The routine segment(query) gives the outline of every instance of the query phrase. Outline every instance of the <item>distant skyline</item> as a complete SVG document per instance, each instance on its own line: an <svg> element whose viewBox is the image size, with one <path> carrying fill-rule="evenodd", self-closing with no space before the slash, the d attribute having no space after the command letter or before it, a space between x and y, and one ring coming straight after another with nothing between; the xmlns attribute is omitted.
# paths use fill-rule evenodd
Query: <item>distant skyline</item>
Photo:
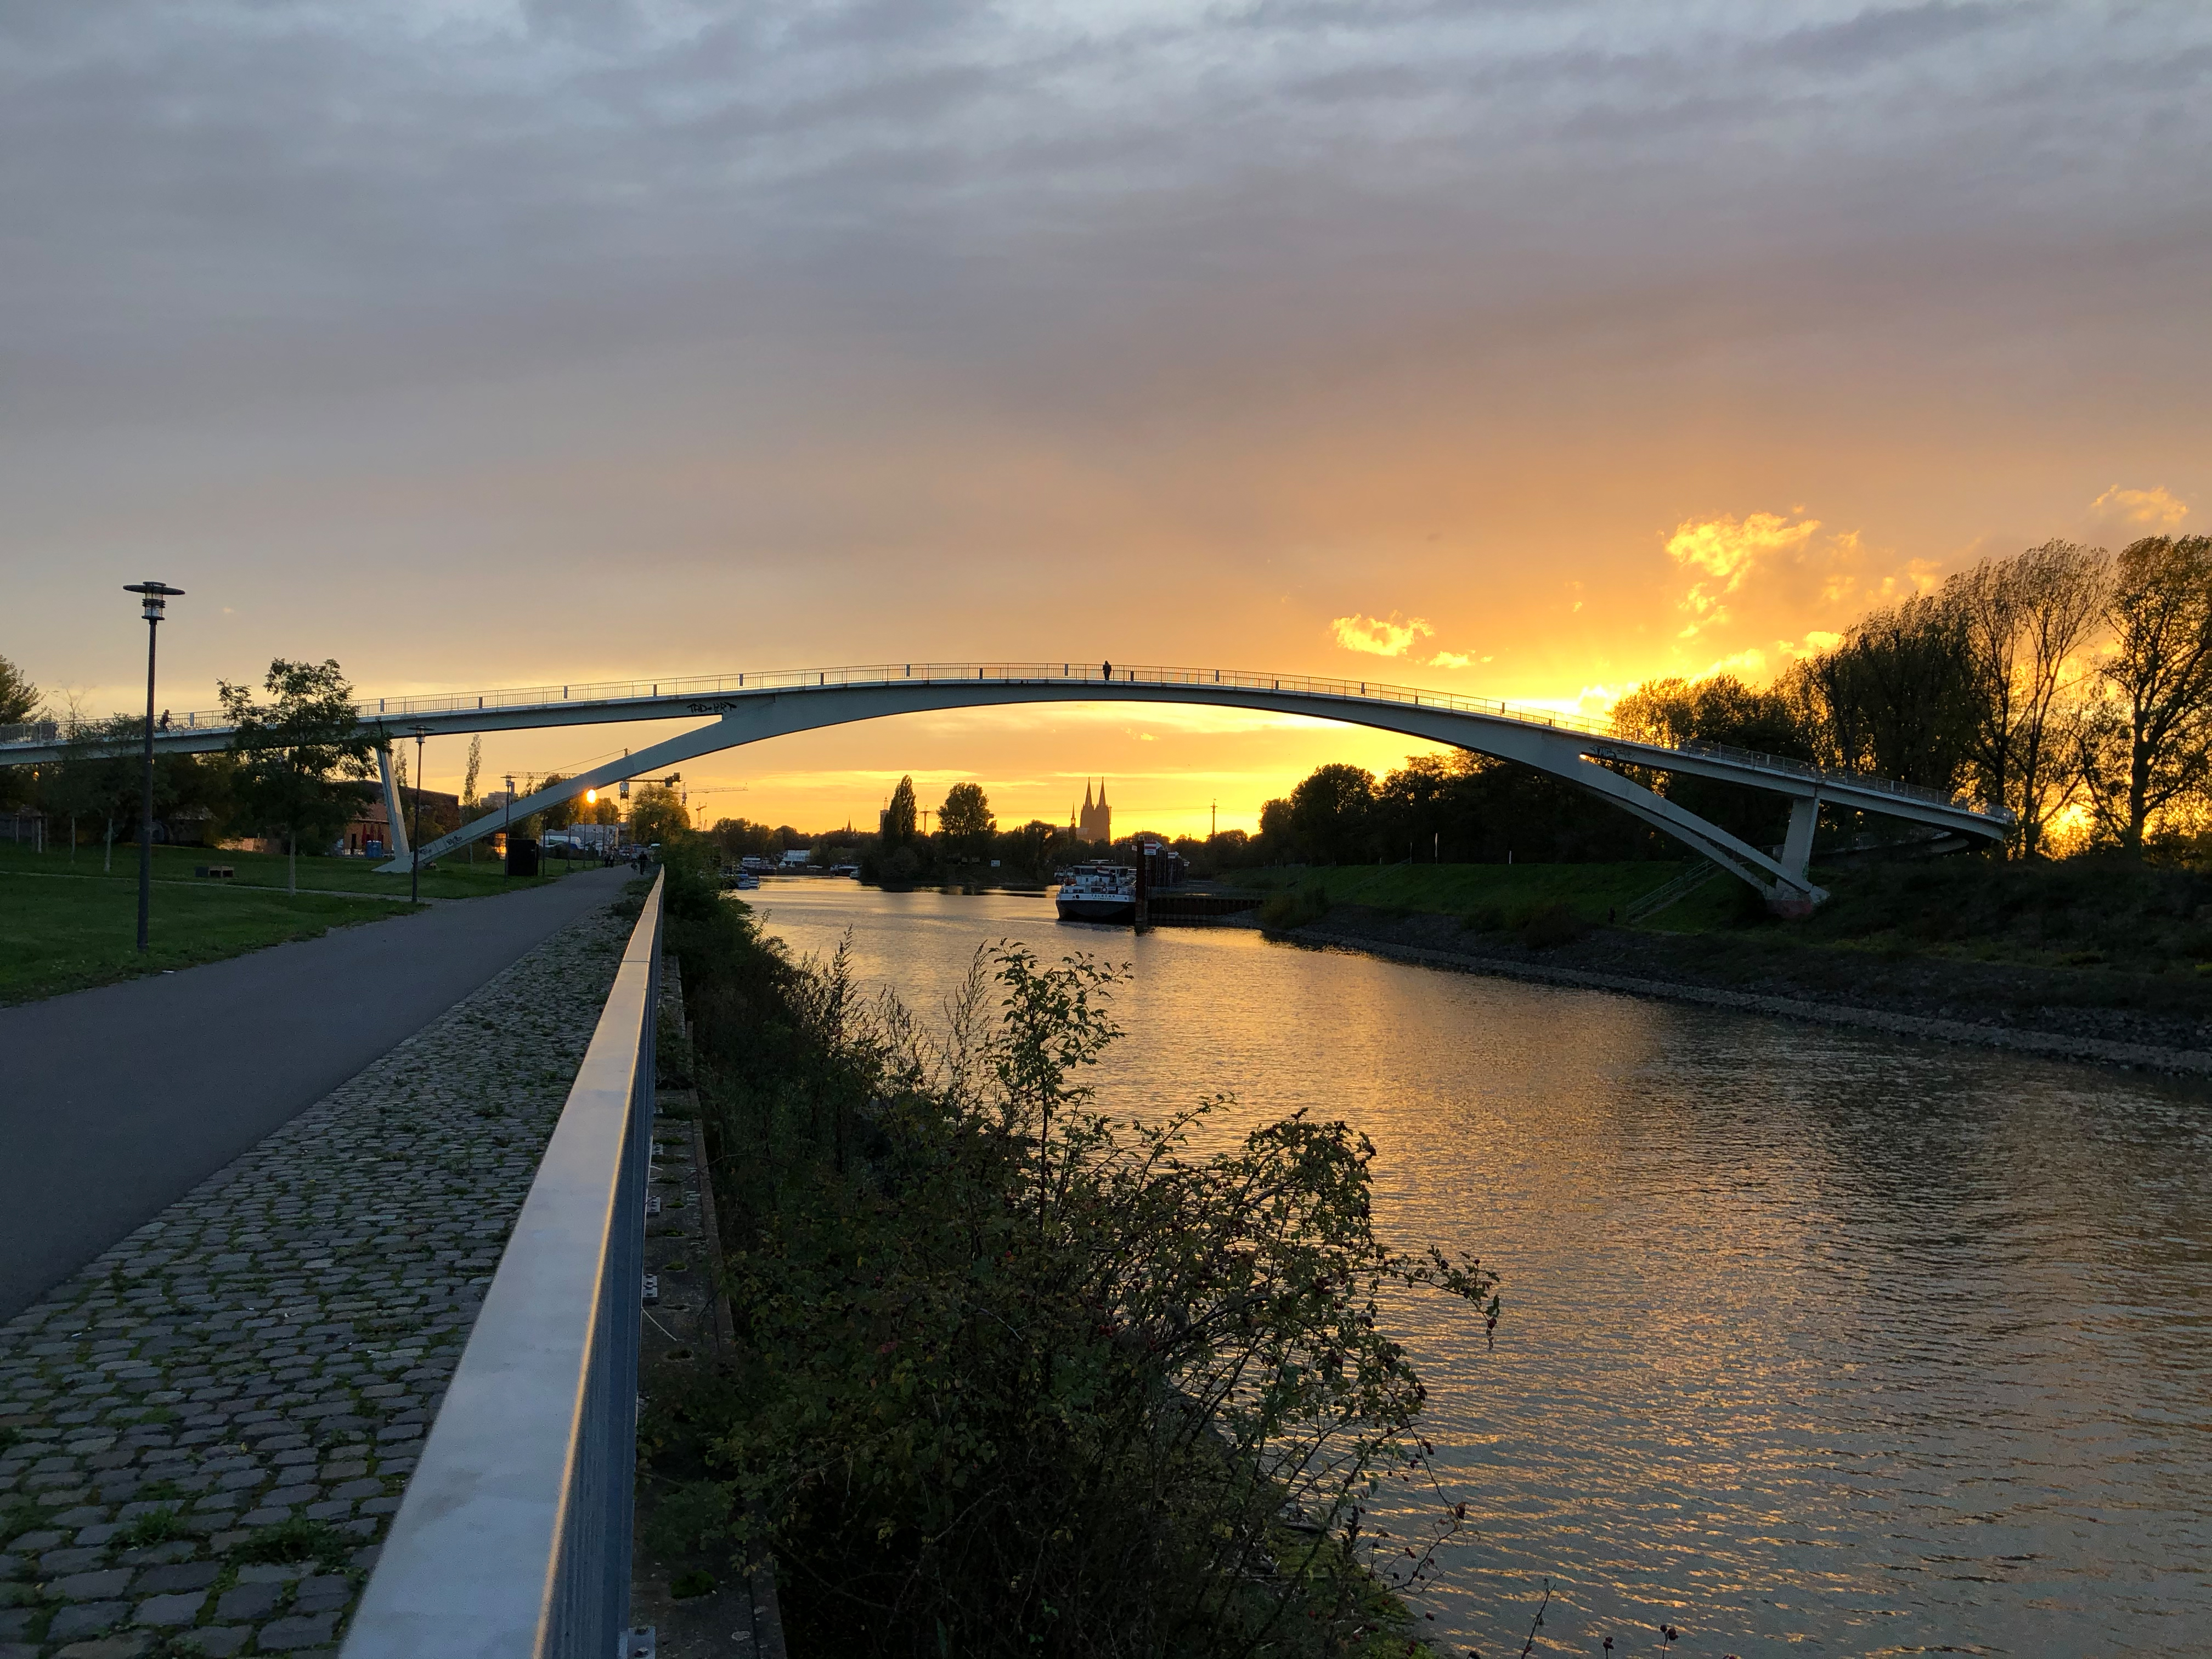
<svg viewBox="0 0 2212 1659"><path fill-rule="evenodd" d="M134 703L144 641L120 584L155 575L186 589L163 633L164 701L182 710L280 655L337 659L368 695L898 659L1084 659L1363 675L1595 709L1641 678L1728 666L1761 679L1881 599L2054 535L2105 543L2211 526L2212 8L2058 4L1376 4L544 3L0 3L0 653L95 714ZM1416 745L1381 734L1195 711L1100 707L919 716L793 738L683 767L702 816L865 825L902 772L933 807L951 781L981 781L1003 821L1065 820L1087 776L1111 779L1118 829L1237 827L1322 759L1388 769ZM487 736L484 772L570 770L673 728ZM466 741L434 742L428 781L457 786Z"/></svg>

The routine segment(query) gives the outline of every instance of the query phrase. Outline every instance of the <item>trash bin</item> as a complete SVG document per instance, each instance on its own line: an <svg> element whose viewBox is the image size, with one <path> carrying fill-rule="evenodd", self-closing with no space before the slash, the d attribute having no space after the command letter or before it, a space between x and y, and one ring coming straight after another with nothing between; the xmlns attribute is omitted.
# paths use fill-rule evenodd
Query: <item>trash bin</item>
<svg viewBox="0 0 2212 1659"><path fill-rule="evenodd" d="M528 837L509 837L506 862L506 875L534 877L539 874L541 853L538 842Z"/></svg>

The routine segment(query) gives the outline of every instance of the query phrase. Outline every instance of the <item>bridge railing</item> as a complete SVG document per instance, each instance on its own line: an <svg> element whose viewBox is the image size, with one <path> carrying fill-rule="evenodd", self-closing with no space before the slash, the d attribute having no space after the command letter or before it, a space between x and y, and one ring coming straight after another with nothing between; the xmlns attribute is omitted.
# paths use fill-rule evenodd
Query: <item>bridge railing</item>
<svg viewBox="0 0 2212 1659"><path fill-rule="evenodd" d="M1386 703L1464 713L1606 738L1609 758L1662 769L1669 755L1692 754L1749 768L2003 817L1941 791L1717 744L1688 743L1675 747L1621 737L1609 721L1472 696L1354 678L1155 665L1060 662L973 661L860 665L805 670L746 671L737 674L540 685L467 693L366 698L359 705L363 720L393 723L420 714L514 711L556 708L563 704L709 700L735 693L954 682L1029 684L1103 683L1109 672L1115 684L1262 690L1335 700ZM223 730L221 713L197 711L173 717L173 728Z"/></svg>
<svg viewBox="0 0 2212 1659"><path fill-rule="evenodd" d="M465 1655L477 1659L611 1659L628 1625L645 1206L653 1100L663 879L656 880L629 940L605 1006L345 1641L342 1659L410 1659Z"/></svg>

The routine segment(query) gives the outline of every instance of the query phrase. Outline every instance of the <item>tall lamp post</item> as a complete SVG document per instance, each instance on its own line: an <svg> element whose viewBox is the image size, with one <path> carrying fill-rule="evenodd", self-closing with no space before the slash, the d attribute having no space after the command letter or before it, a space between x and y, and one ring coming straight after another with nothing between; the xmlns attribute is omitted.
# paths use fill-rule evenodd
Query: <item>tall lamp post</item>
<svg viewBox="0 0 2212 1659"><path fill-rule="evenodd" d="M142 595L143 617L149 625L146 718L144 727L137 947L140 954L149 951L153 820L156 640L159 623L163 620L166 598L180 596L185 591L153 580L139 584L126 585L125 590Z"/></svg>
<svg viewBox="0 0 2212 1659"><path fill-rule="evenodd" d="M412 858L410 874L410 903L419 903L419 878L421 866L420 817L423 791L423 745L430 729L425 726L417 724L411 731L417 743L417 764L415 773L415 796L410 838Z"/></svg>

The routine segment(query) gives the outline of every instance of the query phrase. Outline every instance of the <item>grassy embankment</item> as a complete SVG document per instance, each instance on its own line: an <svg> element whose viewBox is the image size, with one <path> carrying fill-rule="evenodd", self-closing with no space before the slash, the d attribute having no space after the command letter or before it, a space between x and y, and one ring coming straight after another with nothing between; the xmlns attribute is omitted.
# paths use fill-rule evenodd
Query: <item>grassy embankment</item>
<svg viewBox="0 0 2212 1659"><path fill-rule="evenodd" d="M1513 915L1562 904L1585 922L1598 923L1681 874L1686 866L1665 860L1632 863L1572 865L1411 865L1274 868L1234 872L1224 878L1255 890L1313 896L1303 908L1309 921L1320 914L1316 902L1469 916L1497 910Z"/></svg>
<svg viewBox="0 0 2212 1659"><path fill-rule="evenodd" d="M136 846L117 846L111 871L102 874L100 848L33 850L0 843L0 1004L27 1001L143 975L226 958L279 943L318 937L328 929L405 913L409 877L377 875L368 860L305 857L298 862L299 894L285 892L286 860L280 855L157 847L149 951L143 957L135 949L137 861ZM428 899L477 896L548 880L508 882L495 861L461 863L424 873L422 891ZM232 865L238 875L229 882L192 877L194 866L212 862Z"/></svg>
<svg viewBox="0 0 2212 1659"><path fill-rule="evenodd" d="M1767 917L1746 886L1722 875L1634 929L1638 933L1693 937L1707 950L1734 944L1768 950L1828 951L2166 977L2212 974L2212 873L2111 856L2021 864L1965 854L1949 859L1814 870L1832 896L1809 920L1784 922ZM1287 927L1318 920L1332 906L1457 917L1474 936L1525 928L1539 913L1565 911L1576 923L1537 943L1560 943L1678 876L1688 866L1657 861L1620 865L1361 866L1250 872L1239 878L1278 895L1276 914Z"/></svg>

